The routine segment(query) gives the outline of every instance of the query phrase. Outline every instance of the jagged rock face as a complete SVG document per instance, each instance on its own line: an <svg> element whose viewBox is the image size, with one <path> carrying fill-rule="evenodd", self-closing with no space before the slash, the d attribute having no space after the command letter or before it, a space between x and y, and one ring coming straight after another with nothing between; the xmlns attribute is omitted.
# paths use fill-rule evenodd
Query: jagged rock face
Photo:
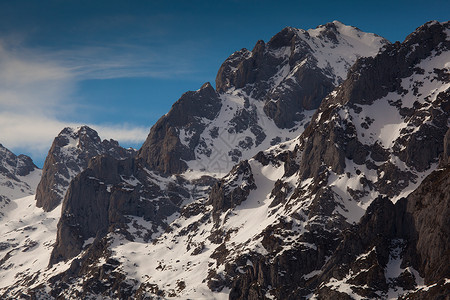
<svg viewBox="0 0 450 300"><path fill-rule="evenodd" d="M309 121L314 109L318 107L323 98L339 84L346 76L347 71L359 56L374 56L381 46L389 42L378 36L362 32L355 28L334 22L308 31L291 28L285 28L268 42L258 41L252 52L244 49L233 54L223 63L216 76L216 93L209 84L205 84L199 91L186 93L176 102L171 111L156 123L139 154L155 170L169 174L179 174L190 170L212 173L224 177L238 161L247 159L277 143L294 138L299 135Z"/></svg>
<svg viewBox="0 0 450 300"><path fill-rule="evenodd" d="M11 200L33 194L42 171L33 163L31 158L22 154L17 156L9 150L0 144L0 208L4 207ZM0 210L0 215L2 214Z"/></svg>
<svg viewBox="0 0 450 300"><path fill-rule="evenodd" d="M21 154L17 156L2 145L0 144L0 169L2 173L9 178L13 179L17 176L26 176L38 168L36 166L33 162L31 158L25 155Z"/></svg>
<svg viewBox="0 0 450 300"><path fill-rule="evenodd" d="M213 120L217 115L220 110L222 105L216 93L210 84L206 83L201 89L195 92L187 92L173 105L169 113L164 116L153 126L147 139L140 150L138 156L144 159L151 168L160 172L167 174L178 174L187 170L187 164L183 161L196 159L194 151L199 142L200 135L204 132L205 126L201 119ZM183 135L189 137L184 140Z"/></svg>
<svg viewBox="0 0 450 300"><path fill-rule="evenodd" d="M46 159L44 163L42 178L36 190L36 198L37 206L42 208L46 211L51 211L60 204L71 181L74 177L87 167L89 160L93 157L102 154L107 154L119 159L123 159L134 155L134 149L125 149L119 146L118 142L113 140L101 140L96 131L86 126L75 129L68 127L62 130L53 142Z"/></svg>
<svg viewBox="0 0 450 300"><path fill-rule="evenodd" d="M328 262L322 269L322 274L317 277L313 283L317 285L321 283L316 295L322 299L335 299L337 293L332 287L348 285L347 295L356 294L364 297L375 298L386 296L401 296L399 289L414 291L418 286L425 284L433 288L409 293L408 298L437 298L447 295L450 290L450 284L440 281L450 274L449 257L449 222L448 218L450 195L449 182L450 167L432 172L413 193L394 204L387 198L377 198L369 207L359 224L346 233L344 239Z"/></svg>
<svg viewBox="0 0 450 300"><path fill-rule="evenodd" d="M346 294L355 293L364 297L377 298L380 292L387 293L390 287L401 286L395 282L394 278L385 275L385 270L390 260L397 259L400 251L406 244L407 232L412 229L406 227L406 233L404 223L410 221L404 213L405 203L404 199L394 204L387 198L379 197L371 203L365 214L357 226L346 232L343 240L330 259L322 269L322 273L314 280L313 284L323 283L316 293L322 299L334 299L338 293L333 287L338 286L336 282L341 281L351 287ZM414 287L402 286L405 290L415 288Z"/></svg>
<svg viewBox="0 0 450 300"><path fill-rule="evenodd" d="M149 175L137 160L130 158L123 160L117 160L110 156L97 156L90 161L86 170L72 180L62 206L62 215L58 225L58 233L56 242L50 262L52 264L69 259L77 255L82 251L84 242L90 238L103 238L109 232L119 231L124 228L125 224L130 222L129 216L141 217L146 221L150 221L154 224L145 233L147 241L153 232L157 231L158 226L167 226L163 221L179 209L170 199L166 192L160 189L159 185L149 180Z"/></svg>
<svg viewBox="0 0 450 300"><path fill-rule="evenodd" d="M422 26L402 44L386 47L374 59L362 59L351 69L347 80L324 100L307 128L282 159L274 150L257 156L259 161L269 165L278 155L280 163L284 162L284 176L275 184L271 194L274 202L284 208L283 214L299 222L305 231L297 237L295 232L283 234L314 245L319 253L333 253L342 238L341 233L351 224L357 222L373 199L380 195L396 201L416 187L426 175L434 169L444 148L444 141L448 128L449 112L448 108L450 83L448 79L448 69L441 69L441 62L449 59L448 42L449 22L441 24L433 22ZM379 210L377 219L367 222L366 234L359 232L357 236L362 241L345 245L338 260L330 263L338 269L345 259L347 247L370 250L364 242L377 246L378 255L371 270L348 283L360 289L352 291L366 297L376 297L376 291L388 292L391 287L401 286L406 290L415 289L413 276L408 270L401 277L385 278L384 271L387 263L397 258L404 246L403 240L411 235L407 225L398 224L408 217L406 213L386 199L381 206L374 205ZM249 269L242 275L224 272L229 278L221 284L232 282L232 294L236 299L257 298L268 293L278 298L295 297L293 293L284 294L283 285L274 285L276 276L270 272L261 273L260 269L269 269L276 256L282 258L287 254L275 245L287 244L278 231L267 226L268 234L275 237L272 242L263 244L268 253L265 262L258 262L258 267ZM303 292L295 291L299 295L309 295L316 288L313 270L303 267L303 275L291 272L287 263L278 267L279 272L286 271L285 276L296 276ZM337 297L349 297L338 288L344 283L335 285L330 281L329 285L320 290L318 296L333 299ZM317 243L308 238L308 232L314 232L314 236L324 236L336 242L320 249ZM417 50L413 44L420 44L419 38L427 39L425 50ZM396 210L400 211L399 221L385 221L391 218L396 219ZM384 235L375 240L372 230ZM386 86L385 80L395 82L395 86ZM344 278L348 273L338 275L333 273L335 277ZM326 260L313 260L319 265ZM303 285L304 278L312 279ZM237 247L231 247L227 252L232 252ZM377 76L386 77L377 81ZM363 89L370 80L367 90ZM367 289L358 286L369 285ZM297 259L304 260L301 254ZM302 203L297 209L291 209Z"/></svg>
<svg viewBox="0 0 450 300"><path fill-rule="evenodd" d="M241 89L256 99L265 100L264 112L272 119L279 128L292 128L297 121L302 119L301 111L306 110L316 109L327 94L333 90L335 86L345 79L348 68L355 62L357 57L375 55L380 47L388 42L380 37L364 33L358 29L346 26L338 22L333 22L308 31L300 30L288 27L276 35L266 44L259 40L251 52L244 49L234 54L226 60L219 70L216 80L216 87L218 92L226 92L232 89ZM352 43L351 37L356 38Z"/></svg>
<svg viewBox="0 0 450 300"><path fill-rule="evenodd" d="M252 172L248 161L242 161L231 170L229 174L220 181L212 188L209 200L213 207L213 213L216 218L223 212L235 207L243 202L248 196L251 190L253 190L257 188L254 181Z"/></svg>
<svg viewBox="0 0 450 300"><path fill-rule="evenodd" d="M449 128L446 133L444 139L444 150L440 158L440 166L443 167L444 167L450 164L450 128Z"/></svg>
<svg viewBox="0 0 450 300"><path fill-rule="evenodd" d="M407 199L406 213L412 217L412 224L406 224L407 229L409 227L415 228L411 238L411 252L417 252L417 261L411 261L414 266L424 278L425 284L430 285L449 275L450 273L450 221L448 217L450 213L450 169L447 165L446 169L436 171L429 175L424 181ZM447 289L450 291L450 284Z"/></svg>
<svg viewBox="0 0 450 300"><path fill-rule="evenodd" d="M447 36L448 27L448 23L440 23L432 21L425 24L407 37L403 43L398 43L386 45L380 55L360 59L349 71L352 75L349 80L343 83L341 87L338 91L335 100L344 103L350 101L357 104L370 104L375 100L385 96L391 92L397 92L400 94L409 92L409 88L401 79L410 77L413 73L417 73L426 76L418 62L428 58L439 56L447 51L450 47L450 43ZM449 82L448 72L445 68L441 69L442 65L439 65L433 72L432 76L438 80L444 82ZM416 97L419 92L421 86L419 80L411 82L412 92ZM377 72L372 71L375 68Z"/></svg>

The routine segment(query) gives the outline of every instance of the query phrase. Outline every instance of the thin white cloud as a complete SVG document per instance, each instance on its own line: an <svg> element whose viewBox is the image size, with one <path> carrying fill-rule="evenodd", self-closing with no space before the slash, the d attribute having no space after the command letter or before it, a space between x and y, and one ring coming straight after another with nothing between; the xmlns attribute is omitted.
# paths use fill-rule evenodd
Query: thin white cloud
<svg viewBox="0 0 450 300"><path fill-rule="evenodd" d="M91 127L97 131L102 139L112 139L117 140L122 143L133 143L135 144L143 142L146 139L149 132L149 127L139 127L126 124L110 125L110 126L91 124L92 125L87 125Z"/></svg>
<svg viewBox="0 0 450 300"><path fill-rule="evenodd" d="M68 69L72 75L77 77L79 80L88 79L107 79L137 77L166 78L174 77L194 72L189 63L185 53L179 53L180 49L185 49L186 47L181 45L172 49L159 50L144 46L120 44L113 44L101 46L81 46L69 49L41 49L40 55L58 63Z"/></svg>
<svg viewBox="0 0 450 300"><path fill-rule="evenodd" d="M25 149L32 155L38 159L42 159L46 154L53 140L64 127L77 127L83 125L87 125L97 131L102 139L113 139L118 141L122 144L137 144L143 142L146 138L149 132L149 127L141 127L124 124L101 125L95 124L85 124L59 121L55 119L39 115L14 114L10 113L0 113L0 126L1 130L0 137L0 142L6 147L10 149Z"/></svg>
<svg viewBox="0 0 450 300"><path fill-rule="evenodd" d="M46 112L50 113L52 109L72 92L74 85L73 76L67 68L57 65L50 61L46 62L35 61L19 52L5 49L4 45L0 44L0 107L2 112L22 113L31 112L36 113L40 111L42 113Z"/></svg>
<svg viewBox="0 0 450 300"><path fill-rule="evenodd" d="M70 126L74 127L84 125L77 122L64 121L64 118L73 120L79 108L72 98L78 81L90 77L95 77L95 69L100 73L102 69L108 77L118 76L127 67L125 61L119 62L114 66L100 63L89 68L89 63L84 66L75 67L75 64L64 64L59 56L50 60L50 54L45 55L40 52L35 53L27 49L9 49L4 45L4 41L0 41L0 143L12 150L17 149L24 149L36 159L41 160L46 154L55 136L65 127ZM150 129L126 124L86 124L98 131L101 138L114 139L126 144L136 144L144 141Z"/></svg>

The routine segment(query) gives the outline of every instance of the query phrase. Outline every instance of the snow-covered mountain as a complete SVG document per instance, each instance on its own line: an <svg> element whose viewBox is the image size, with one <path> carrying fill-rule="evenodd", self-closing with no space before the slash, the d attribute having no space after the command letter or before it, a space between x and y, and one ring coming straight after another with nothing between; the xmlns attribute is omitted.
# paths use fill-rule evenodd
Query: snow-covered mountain
<svg viewBox="0 0 450 300"><path fill-rule="evenodd" d="M60 134L62 143L56 138L48 157L58 156L60 166L72 160L78 168L67 177L56 205L66 193L60 209L38 208L31 197L13 200L16 206L0 222L0 295L8 300L26 296L36 299L162 299L173 298L196 299L417 299L447 297L450 292L449 222L450 204L450 23L429 22L420 27L401 43L390 44L380 37L334 22L308 31L286 28L266 43L260 41L251 52L244 49L231 55L219 69L215 90L207 83L198 91L185 93L151 130L148 139L136 155L109 155L110 146L79 162L79 150L64 151L66 146L79 144L74 131ZM50 178L60 177L59 173L44 167Z"/></svg>
<svg viewBox="0 0 450 300"><path fill-rule="evenodd" d="M171 110L156 123L138 154L142 158L153 168L167 174L177 174L187 171L193 176L207 172L214 176L223 176L240 160L249 159L259 151L264 150L272 145L294 138L300 134L325 96L344 80L348 70L359 57L374 56L388 41L374 34L363 32L356 28L335 21L308 31L287 27L271 39L267 44L259 40L252 51L243 49L232 54L221 66L216 77L216 90L208 83L202 86L200 90L184 94L173 106Z"/></svg>
<svg viewBox="0 0 450 300"><path fill-rule="evenodd" d="M123 148L114 140L101 140L96 131L86 126L76 128L65 127L54 140L44 164L43 171L37 168L29 157L22 155L16 156L4 147L0 146L1 152L2 175L7 179L1 181L1 194L9 197L4 199L0 208L1 217L0 224L0 252L3 257L0 262L0 280L2 288L20 282L24 284L30 284L30 274L37 274L49 265L50 257L56 241L57 225L61 215L61 202L72 179L87 167L90 159L101 154L107 154L116 159L121 160L134 156L136 150Z"/></svg>
<svg viewBox="0 0 450 300"><path fill-rule="evenodd" d="M17 156L9 150L0 144L0 219L3 214L5 207L9 204L11 200L34 194L42 172L33 162L30 157L22 154Z"/></svg>

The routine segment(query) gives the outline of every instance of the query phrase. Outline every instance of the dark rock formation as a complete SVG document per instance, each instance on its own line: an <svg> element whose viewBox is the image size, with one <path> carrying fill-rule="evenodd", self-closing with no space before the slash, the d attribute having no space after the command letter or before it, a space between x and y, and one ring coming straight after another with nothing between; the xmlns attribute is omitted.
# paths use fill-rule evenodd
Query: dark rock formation
<svg viewBox="0 0 450 300"><path fill-rule="evenodd" d="M231 208L233 208L245 201L250 193L250 191L256 189L257 187L254 180L251 167L248 161L242 161L234 167L227 176L214 185L209 196L209 204L212 204L213 208L213 215L215 220L218 221L218 217L224 212Z"/></svg>
<svg viewBox="0 0 450 300"><path fill-rule="evenodd" d="M444 298L449 294L450 229L449 106L449 91L441 87L449 82L450 76L436 55L448 50L449 23L427 23L401 43L386 46L375 58L360 59L351 70L347 79L322 101L322 97L343 79L317 56L323 50L342 46L341 24L334 22L308 32L287 27L267 43L259 41L252 51L242 50L232 55L222 66L217 76L217 92L207 83L198 91L185 93L153 128L137 157L120 159L107 155L94 155L84 169L72 179L63 203L56 241L51 257L50 265L75 257L69 269L59 274L50 274L52 269L44 270L35 278L48 278L48 282L33 286L32 291L22 293L38 298L53 297L158 298L200 296L206 286L214 293L228 288L230 299L301 299L306 298L335 299L404 297L413 299ZM209 158L217 154L227 155L238 163L220 180L204 175L211 170L199 168L191 172L192 163L203 163L198 157ZM302 134L288 142L284 129L299 123L302 110L316 107L322 102L305 130L296 127ZM3 296L9 298L21 296L26 275L17 275L20 288L10 287ZM264 114L272 118L277 126L275 136L269 136L260 120L268 120ZM151 271L143 275L136 271L143 259L133 255L145 255ZM247 160L248 154L270 141L274 146ZM76 138L62 138L60 149L75 142ZM365 33L346 27L357 38ZM225 134L237 138L231 142L223 138ZM196 281L195 286L187 277L192 275Z"/></svg>
<svg viewBox="0 0 450 300"><path fill-rule="evenodd" d="M266 102L264 109L265 114L273 119L279 128L290 128L294 126L295 122L299 121L303 119L301 112L305 110L310 110L318 108L323 98L334 89L333 81L319 70L307 64L297 68L293 79L285 83L287 87L276 89L266 96L271 100Z"/></svg>
<svg viewBox="0 0 450 300"><path fill-rule="evenodd" d="M38 169L36 165L33 162L31 158L25 155L21 154L17 156L2 145L0 143L0 173L10 179L14 180L19 181L18 176L24 177L30 174L34 170Z"/></svg>
<svg viewBox="0 0 450 300"><path fill-rule="evenodd" d="M84 241L91 237L99 239L103 238L108 232L123 231L125 224L129 222L126 216L137 216L153 222L153 227L149 229L155 231L158 226L168 226L163 222L165 218L178 210L178 208L158 185L149 180L148 175L140 162L132 158L121 160L117 160L110 156L97 156L90 161L87 169L73 179L64 199L61 218L58 224L57 240L50 260L51 264L74 257L81 252Z"/></svg>
<svg viewBox="0 0 450 300"><path fill-rule="evenodd" d="M410 273L408 267L415 268L424 279L426 285L433 285L450 274L449 253L450 242L449 237L449 232L450 225L448 217L450 208L450 167L446 169L435 171L426 178L422 183L407 199L403 198L394 205L389 199L380 197L372 202L359 224L346 233L344 239L331 258L322 269L322 274L315 279L315 284L326 283L331 279L340 280L351 285L354 292L365 297L377 297L377 292L387 293L389 289L400 287L406 290L414 290L419 283L418 278ZM396 267L388 263L393 260L400 260L403 272L395 278L389 277L390 269ZM336 295L322 285L317 294L324 299L333 299ZM429 296L446 295L450 290L450 285L445 286L441 283L440 288L430 292ZM417 295L427 298L428 293L418 291Z"/></svg>
<svg viewBox="0 0 450 300"><path fill-rule="evenodd" d="M170 112L161 118L153 127L138 156L147 162L151 169L168 174L181 174L189 168L217 173L227 173L236 162L250 158L261 149L255 150L262 144L268 145L278 139L269 138L264 131L269 116L278 128L284 129L279 140L284 140L294 137L288 129L296 130L307 121L305 110L317 109L323 99L347 75L342 71L348 69L359 56L374 55L382 45L389 42L371 33L372 41L362 38L363 32L337 22L324 25L310 32L288 27L273 37L268 43L258 41L252 51L243 49L232 54L221 66L216 76L216 93L208 82L199 91L185 93L173 106ZM334 57L335 48L344 47L348 53L344 56ZM355 31L350 39L346 37L350 29ZM187 162L197 160L193 165Z"/></svg>
<svg viewBox="0 0 450 300"><path fill-rule="evenodd" d="M185 93L172 107L168 114L164 116L152 127L149 135L140 150L138 156L146 161L147 164L153 169L166 174L177 174L181 173L187 169L187 165L184 161L195 159L195 155L194 150L198 143L200 135L205 128L205 124L201 123L201 118L213 120L220 110L222 104L216 93L210 84L206 82L199 91ZM180 141L180 130L191 136L188 140Z"/></svg>
<svg viewBox="0 0 450 300"><path fill-rule="evenodd" d="M440 166L443 167L444 167L450 164L450 128L449 128L446 133L444 138L444 142L443 144L444 150L440 157Z"/></svg>
<svg viewBox="0 0 450 300"><path fill-rule="evenodd" d="M411 263L419 272L425 281L425 284L430 285L449 275L450 273L450 220L448 216L450 215L450 169L448 166L444 169L435 171L429 175L415 191L407 197L406 213L411 217L413 222L404 224L405 232L409 228L415 228L411 235L409 253L416 253L416 260L411 257Z"/></svg>
<svg viewBox="0 0 450 300"><path fill-rule="evenodd" d="M335 47L340 44L345 44L342 38L337 23L329 23L323 26L319 26L322 30L318 37L311 37L307 32L288 27L277 34L266 44L262 41L258 41L251 52L245 49L236 52L224 62L218 72L216 79L216 88L219 93L224 93L233 88L240 89L255 98L265 100L264 112L281 128L292 128L295 123L303 118L301 111L306 110L316 109L324 97L335 88L336 83L345 80L331 70L318 67L317 48L327 48L323 45L331 44ZM272 81L284 66L291 72L281 82L274 86ZM284 51L288 53L287 57L278 55ZM310 43L315 38L318 42ZM381 43L389 43L384 39ZM349 49L349 52L357 50Z"/></svg>
<svg viewBox="0 0 450 300"><path fill-rule="evenodd" d="M434 22L423 25L403 43L385 47L375 58L360 59L350 71L348 78L336 91L324 100L307 128L299 138L298 148L290 152L285 161L285 175L297 174L300 182L312 179L312 185L295 187L290 193L290 184L282 179L277 181L271 195L274 206L289 207L303 200L306 194L310 202L299 211L288 216L301 221L316 220L305 225L306 232L295 238L318 247L311 253L328 253L331 257L325 265L325 260L307 258L316 264L316 269L300 266L293 271L290 267L291 262L276 265L277 273L295 281L297 289L290 287L289 292L284 288L292 284L275 280L276 274L267 270L274 266L274 257L284 258L286 245L295 252L300 245L291 245L285 237L296 235L289 230L290 226L283 225L284 233L269 226L262 242L268 254L256 263L254 254L250 259L255 267L242 274L225 273L231 277L223 281L223 285L231 284L230 297L237 299L258 299L267 293L285 299L313 294L322 299L350 299L353 293L363 297L376 298L394 289L415 290L420 279L407 266L417 269L427 284L432 284L449 275L448 264L437 265L449 245L445 228L449 195L444 178L448 177L448 170L430 175L414 193L394 205L390 200L411 185L417 183L418 173L426 171L441 157L441 163L446 160L445 151L449 119L448 90L435 95L415 95L420 99L411 108L403 107L402 99L406 99L405 94L414 92L401 86L402 78L424 73L417 66L420 61L435 54L449 49L446 33L450 23L439 24ZM389 105L403 116L402 122L407 124L389 147L384 140L364 139L364 131L370 128L375 120L366 117L362 123L357 119L364 108L360 105L371 105L390 92L395 93L400 100ZM361 199L375 193L383 195L373 202L358 225L345 232L349 225L343 216L348 212L343 203L347 201L360 203ZM340 178L356 177L361 187L357 191L350 188L338 192L328 183L332 174ZM431 70L425 82L439 80L444 84L448 83L445 72ZM390 277L392 262L403 258L401 274ZM271 155L260 153L255 158L265 165L271 163ZM433 201L442 211L435 217L430 205ZM324 236L329 244L320 247L316 236ZM345 284L351 288L347 294L339 291L336 287ZM296 259L305 262L304 252L298 251ZM423 37L426 41L424 48L415 47ZM369 179L370 170L376 170L377 179ZM395 158L403 161L410 169L396 163ZM414 201L414 194L424 192ZM315 269L317 275L307 275ZM436 189L429 187L433 183L437 184ZM438 245L436 251L431 245Z"/></svg>
<svg viewBox="0 0 450 300"><path fill-rule="evenodd" d="M19 198L34 194L36 187L36 180L32 177L37 177L40 175L40 171L36 165L35 165L30 157L22 154L17 156L9 150L0 144L0 216L3 215L1 208L15 198Z"/></svg>
<svg viewBox="0 0 450 300"><path fill-rule="evenodd" d="M445 30L450 26L448 22L446 23L428 22L419 28L407 37L403 43L387 44L377 56L373 57L361 58L353 65L349 71L351 75L340 87L334 101L344 103L348 102L362 104L370 104L375 100L387 95L388 92L399 92L400 94L405 91L401 86L401 78L405 78L420 70L413 67L423 59L432 56L432 51L440 52L450 49L450 41L447 40Z"/></svg>
<svg viewBox="0 0 450 300"><path fill-rule="evenodd" d="M46 211L51 211L60 204L69 185L71 180L78 174L87 167L89 161L92 157L103 154L107 154L119 159L123 159L134 156L134 150L121 148L116 140L101 140L96 131L86 126L83 126L77 129L66 127L54 140L44 164L42 177L36 191L36 205L43 208Z"/></svg>

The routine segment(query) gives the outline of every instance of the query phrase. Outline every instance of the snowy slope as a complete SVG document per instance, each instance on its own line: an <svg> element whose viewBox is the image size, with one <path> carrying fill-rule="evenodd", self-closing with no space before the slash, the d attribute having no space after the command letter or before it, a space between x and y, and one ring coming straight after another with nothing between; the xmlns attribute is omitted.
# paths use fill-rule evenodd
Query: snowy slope
<svg viewBox="0 0 450 300"><path fill-rule="evenodd" d="M52 249L56 238L56 231L57 225L60 215L60 210L57 209L50 213L46 213L40 208L36 207L34 195L12 200L4 213L3 217L0 221L0 255L1 259L0 286L0 290L17 285L26 286L32 286L36 282L40 283L46 280L51 273L46 276L42 274L47 267Z"/></svg>
<svg viewBox="0 0 450 300"><path fill-rule="evenodd" d="M330 95L312 118L311 124L303 135L288 142L277 145L249 160L251 179L242 180L242 175L231 173L222 179L227 194L255 183L256 189L250 191L243 201L224 210L210 206L212 200L201 199L197 202L204 207L197 215L179 218L172 223L172 230L161 235L152 245L129 244L124 240L111 244L110 249L126 268L122 270L142 284L152 285L156 289L174 297L209 297L205 285L215 292L237 296L241 288L249 288L248 280L260 285L258 291L269 297L282 298L282 286L289 286L294 278L298 285L309 286L309 282L321 274L321 269L340 242L341 232L358 222L374 199L380 196L387 196L394 202L410 193L437 167L439 153L444 135L448 129L449 111L445 108L448 102L449 80L441 72L448 74L449 51L441 43L424 58L416 59L407 69L415 70L400 80L400 89L365 103L358 98L342 99L349 85L343 84ZM390 297L403 292L395 283L400 271L398 267L398 252L394 246L386 270L386 278L391 284L385 295ZM351 288L365 288L351 283L363 270L342 279L330 279L323 288L355 295ZM385 49L384 55L401 57L393 59L403 60L402 55L419 56L407 41L402 47ZM139 256L134 256L134 249L148 249L149 263L144 263ZM423 288L423 278L411 267L412 272L419 288ZM357 67L366 68L370 74L375 67L362 63ZM299 295L321 297L304 289ZM145 272L135 271L133 265L144 265ZM420 141L426 142L431 152L425 151ZM392 66L395 72L401 67ZM279 270L273 274L274 265ZM222 115L227 107L222 106ZM427 31L428 25L421 29Z"/></svg>

